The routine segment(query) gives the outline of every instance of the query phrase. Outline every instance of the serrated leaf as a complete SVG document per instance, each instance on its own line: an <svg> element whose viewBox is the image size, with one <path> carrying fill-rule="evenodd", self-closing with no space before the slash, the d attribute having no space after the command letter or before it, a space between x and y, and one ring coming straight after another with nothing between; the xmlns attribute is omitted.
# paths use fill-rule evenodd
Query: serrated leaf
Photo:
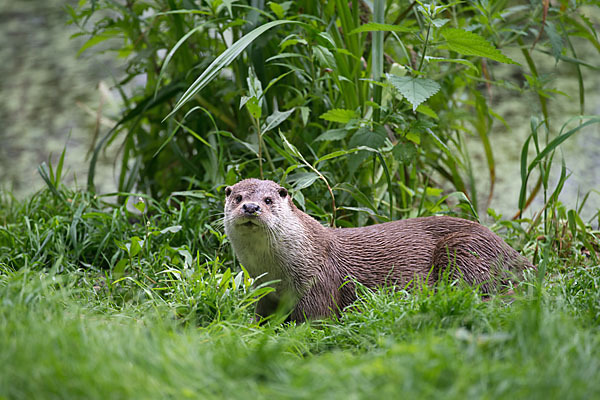
<svg viewBox="0 0 600 400"><path fill-rule="evenodd" d="M440 87L438 83L430 79L403 76L405 77L400 77L389 74L387 74L388 81L410 102L413 107L413 111L415 111L419 105L439 91Z"/></svg>
<svg viewBox="0 0 600 400"><path fill-rule="evenodd" d="M366 127L362 127L356 131L350 140L348 145L350 148L362 146L366 146L373 149L377 149L384 145L387 134L386 130L381 127L377 127L373 130Z"/></svg>
<svg viewBox="0 0 600 400"><path fill-rule="evenodd" d="M411 163L415 158L417 154L417 149L415 145L411 143L407 143L399 142L393 147L392 153L395 159L402 163L407 164Z"/></svg>
<svg viewBox="0 0 600 400"><path fill-rule="evenodd" d="M563 48L563 42L562 38L556 29L554 25L550 21L546 21L546 28L545 30L547 34L550 41L552 53L557 63L561 57Z"/></svg>
<svg viewBox="0 0 600 400"><path fill-rule="evenodd" d="M358 117L355 111L351 110L343 109L332 109L321 115L319 118L332 122L347 123L351 120Z"/></svg>
<svg viewBox="0 0 600 400"><path fill-rule="evenodd" d="M519 64L504 55L483 37L473 32L469 32L462 29L448 28L441 31L441 34L447 42L445 45L440 46L440 48L454 51L460 54L483 57L500 62L510 64Z"/></svg>
<svg viewBox="0 0 600 400"><path fill-rule="evenodd" d="M400 25L396 25L375 23L366 23L357 28L352 30L349 35L365 32L380 31L403 32L411 32L416 29Z"/></svg>

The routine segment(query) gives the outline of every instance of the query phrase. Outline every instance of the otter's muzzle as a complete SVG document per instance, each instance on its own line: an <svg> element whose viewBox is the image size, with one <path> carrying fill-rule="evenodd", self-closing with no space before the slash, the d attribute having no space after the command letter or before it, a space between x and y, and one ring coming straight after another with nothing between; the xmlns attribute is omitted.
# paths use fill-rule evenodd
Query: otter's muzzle
<svg viewBox="0 0 600 400"><path fill-rule="evenodd" d="M259 214L261 210L259 205L255 203L244 203L242 207L243 210L246 215L254 215Z"/></svg>

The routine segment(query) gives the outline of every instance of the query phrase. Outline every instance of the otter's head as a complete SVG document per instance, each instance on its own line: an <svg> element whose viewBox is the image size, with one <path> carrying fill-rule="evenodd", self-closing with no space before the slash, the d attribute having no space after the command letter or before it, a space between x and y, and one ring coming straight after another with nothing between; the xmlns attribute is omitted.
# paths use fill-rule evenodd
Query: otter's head
<svg viewBox="0 0 600 400"><path fill-rule="evenodd" d="M279 220L288 218L289 213L294 207L287 190L274 182L266 180L246 179L225 189L226 198L225 207L225 230L230 237L233 232L249 234L254 231L275 228Z"/></svg>
<svg viewBox="0 0 600 400"><path fill-rule="evenodd" d="M271 181L252 179L247 179L225 189L226 198L225 203L224 221L225 231L238 258L251 274L257 276L265 272L269 265L274 265L273 260L274 253L279 249L291 226L297 225L291 221L297 220L294 210L296 209L286 189Z"/></svg>

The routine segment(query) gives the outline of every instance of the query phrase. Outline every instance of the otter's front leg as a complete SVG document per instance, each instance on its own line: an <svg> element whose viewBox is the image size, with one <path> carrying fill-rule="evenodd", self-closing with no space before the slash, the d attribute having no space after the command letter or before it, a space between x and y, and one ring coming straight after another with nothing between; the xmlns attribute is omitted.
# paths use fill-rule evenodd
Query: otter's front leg
<svg viewBox="0 0 600 400"><path fill-rule="evenodd" d="M255 311L256 316L260 319L267 317L274 314L285 315L289 314L295 306L297 297L286 291L279 293L276 291L271 293L270 293L260 299L257 303Z"/></svg>
<svg viewBox="0 0 600 400"><path fill-rule="evenodd" d="M275 313L277 310L279 303L279 299L274 293L270 293L258 300L256 305L255 314L260 318L264 318Z"/></svg>
<svg viewBox="0 0 600 400"><path fill-rule="evenodd" d="M339 294L336 287L323 287L316 285L307 290L297 303L289 318L294 321L301 322L308 320L325 318L334 314L339 314L338 300Z"/></svg>

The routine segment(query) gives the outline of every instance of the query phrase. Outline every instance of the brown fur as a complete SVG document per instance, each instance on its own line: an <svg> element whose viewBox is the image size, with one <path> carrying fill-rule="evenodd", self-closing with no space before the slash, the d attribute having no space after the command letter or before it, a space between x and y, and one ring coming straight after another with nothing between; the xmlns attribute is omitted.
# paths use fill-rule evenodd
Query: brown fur
<svg viewBox="0 0 600 400"><path fill-rule="evenodd" d="M226 189L225 230L239 260L253 277L261 277L262 281L279 280L274 285L276 291L261 299L257 306L257 314L264 316L272 314L281 300L291 302L293 308L291 319L299 321L327 316L351 304L356 298L353 279L370 288L386 285L406 286L416 279L432 283L450 266L452 277L461 277L470 284L479 284L483 292L493 292L498 284L506 283L512 275L519 276L524 268L533 267L527 260L487 228L475 222L451 217L439 216L402 220L359 228L327 228L297 208L285 189L274 182L254 179L246 179Z"/></svg>

